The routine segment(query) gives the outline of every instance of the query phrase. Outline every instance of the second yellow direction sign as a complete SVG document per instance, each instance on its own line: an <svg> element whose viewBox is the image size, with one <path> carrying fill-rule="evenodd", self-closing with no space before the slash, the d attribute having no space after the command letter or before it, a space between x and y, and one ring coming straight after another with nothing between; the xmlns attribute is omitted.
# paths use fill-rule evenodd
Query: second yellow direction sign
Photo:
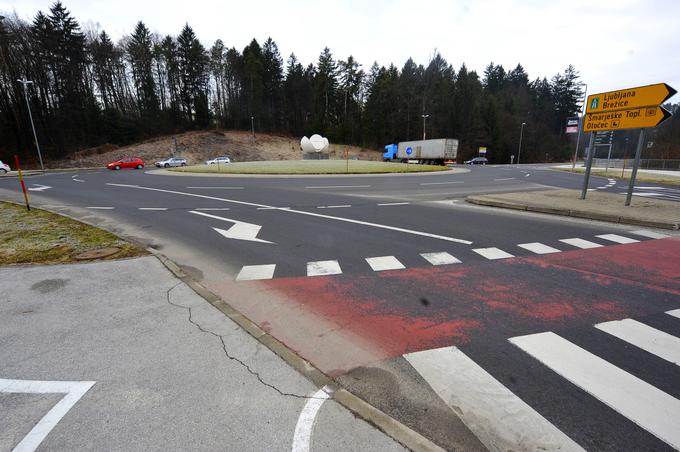
<svg viewBox="0 0 680 452"><path fill-rule="evenodd" d="M654 127L660 124L673 115L670 112L662 107L656 106L657 107L638 108L625 110L609 111L598 113L586 113L583 126L583 132L595 132L599 131Z"/></svg>
<svg viewBox="0 0 680 452"><path fill-rule="evenodd" d="M608 111L630 109L660 105L675 94L676 90L664 83L657 84L625 89L592 95L588 96L586 108L586 113L592 113Z"/></svg>

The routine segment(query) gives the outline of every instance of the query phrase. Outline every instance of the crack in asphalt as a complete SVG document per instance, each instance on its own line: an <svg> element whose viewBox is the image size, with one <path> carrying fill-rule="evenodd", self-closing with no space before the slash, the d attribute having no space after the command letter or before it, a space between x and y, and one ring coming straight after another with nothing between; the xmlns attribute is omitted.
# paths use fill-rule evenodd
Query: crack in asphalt
<svg viewBox="0 0 680 452"><path fill-rule="evenodd" d="M192 308L175 303L170 300L170 293L175 289L184 283L180 281L166 291L166 300L170 305L187 310L189 314L188 321L200 331L213 336L220 340L224 354L229 360L237 362L259 381L263 385L273 390L282 396L291 397L308 400L312 399L323 400L327 398L309 396L286 392L281 390L274 385L265 381L258 372L254 371L249 365L242 360L230 354L228 350L223 336L212 331L204 329L200 324L193 320L192 313ZM258 350L259 344L257 344L256 351Z"/></svg>

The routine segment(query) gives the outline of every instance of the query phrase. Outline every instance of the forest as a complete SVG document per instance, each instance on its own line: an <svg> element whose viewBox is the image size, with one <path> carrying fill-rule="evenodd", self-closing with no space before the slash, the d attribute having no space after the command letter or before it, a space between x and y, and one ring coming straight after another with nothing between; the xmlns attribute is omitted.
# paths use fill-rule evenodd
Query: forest
<svg viewBox="0 0 680 452"><path fill-rule="evenodd" d="M506 163L517 150L521 126L523 122L522 162L567 161L573 153L576 136L564 134L566 118L576 116L581 106L584 86L576 69L570 65L554 76L531 79L521 64L511 69L490 62L481 75L462 64L457 70L436 51L425 66L409 58L400 69L393 64L364 66L350 55L340 60L324 47L315 63L303 64L293 53L284 60L272 37L261 43L254 39L241 51L218 40L206 48L188 23L174 36L159 36L139 20L132 33L115 42L103 29L85 29L59 0L45 12L39 11L30 22L6 12L0 18L0 159L7 160L17 153L35 164L34 142L25 99L27 95L43 155L48 159L59 159L73 152L106 143L123 145L156 136L203 129L254 129L259 132L298 136L321 133L333 142L361 145L380 149L387 143L423 138L423 115L427 115L426 128L428 138L458 138L463 158L476 155L478 147L487 146L491 162ZM677 115L657 131L655 152L667 158L680 156L680 122ZM25 87L16 80L24 78L33 82Z"/></svg>

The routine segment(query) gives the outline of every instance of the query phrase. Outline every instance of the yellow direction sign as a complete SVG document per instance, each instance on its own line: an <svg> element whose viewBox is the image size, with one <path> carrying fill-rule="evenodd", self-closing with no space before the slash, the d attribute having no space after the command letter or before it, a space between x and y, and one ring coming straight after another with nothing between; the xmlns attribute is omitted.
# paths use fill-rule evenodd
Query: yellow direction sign
<svg viewBox="0 0 680 452"><path fill-rule="evenodd" d="M592 113L616 110L625 110L643 107L658 106L674 95L677 91L665 83L649 85L590 95L587 100L586 113Z"/></svg>
<svg viewBox="0 0 680 452"><path fill-rule="evenodd" d="M601 113L586 113L583 126L583 132L592 132L612 130L619 130L635 128L642 128L655 127L673 115L670 112L662 107L656 106L651 107L637 108L632 109L600 112Z"/></svg>

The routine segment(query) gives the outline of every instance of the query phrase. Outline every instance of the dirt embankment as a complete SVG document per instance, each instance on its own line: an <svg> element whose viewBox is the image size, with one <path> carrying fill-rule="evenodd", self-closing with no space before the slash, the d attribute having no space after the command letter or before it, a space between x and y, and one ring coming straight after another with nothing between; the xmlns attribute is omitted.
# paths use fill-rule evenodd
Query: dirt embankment
<svg viewBox="0 0 680 452"><path fill-rule="evenodd" d="M143 159L149 167L156 161L174 156L186 158L189 164L199 164L217 156L226 155L236 162L272 160L301 160L303 155L299 145L300 138L261 134L256 134L255 141L249 132L216 130L190 132L151 139L130 146L120 147L108 144L76 152L70 158L49 163L49 167L55 168L64 167L90 167L103 166L122 157L138 157ZM349 157L364 160L381 160L382 155L381 151L354 146L330 144L330 159L345 159L345 150L349 150Z"/></svg>

